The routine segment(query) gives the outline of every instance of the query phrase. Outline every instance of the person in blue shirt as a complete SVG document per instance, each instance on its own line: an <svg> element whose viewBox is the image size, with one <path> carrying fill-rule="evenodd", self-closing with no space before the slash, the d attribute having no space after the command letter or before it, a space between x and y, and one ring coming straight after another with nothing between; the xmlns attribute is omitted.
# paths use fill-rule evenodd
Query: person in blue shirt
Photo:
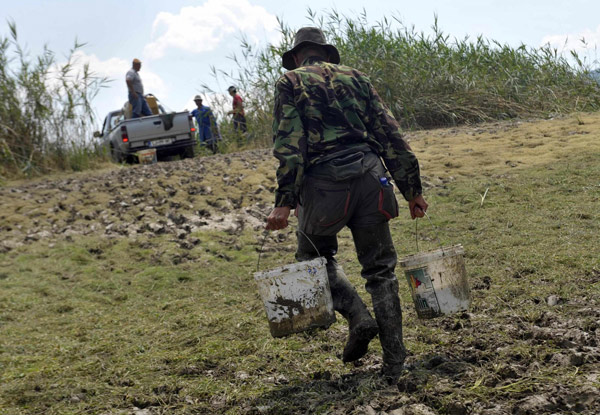
<svg viewBox="0 0 600 415"><path fill-rule="evenodd" d="M217 150L217 144L218 134L214 115L212 111L209 107L202 105L202 97L197 94L194 98L197 108L190 112L191 114L196 120L198 128L198 139L201 145L208 145L215 154Z"/></svg>

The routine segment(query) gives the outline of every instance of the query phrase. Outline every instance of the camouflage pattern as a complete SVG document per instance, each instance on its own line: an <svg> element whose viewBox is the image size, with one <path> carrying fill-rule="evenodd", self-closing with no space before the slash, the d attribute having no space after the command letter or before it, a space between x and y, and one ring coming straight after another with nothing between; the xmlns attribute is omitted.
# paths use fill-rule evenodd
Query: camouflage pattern
<svg viewBox="0 0 600 415"><path fill-rule="evenodd" d="M310 57L298 68L283 75L276 83L273 127L274 135L274 154L280 163L277 173L276 207L287 206L295 207L305 171L329 154L355 146L362 146L366 143L379 154L406 200L410 200L422 193L418 161L407 142L402 137L400 126L373 87L367 76L351 67L329 63L317 57Z"/></svg>

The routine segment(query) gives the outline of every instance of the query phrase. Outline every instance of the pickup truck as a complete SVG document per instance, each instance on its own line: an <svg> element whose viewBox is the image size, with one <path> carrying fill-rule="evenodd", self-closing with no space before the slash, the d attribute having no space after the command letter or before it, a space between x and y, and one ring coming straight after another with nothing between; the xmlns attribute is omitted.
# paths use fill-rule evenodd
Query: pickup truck
<svg viewBox="0 0 600 415"><path fill-rule="evenodd" d="M125 119L124 110L116 110L110 112L105 118L101 132L95 132L94 136L100 138L103 144L109 151L113 160L119 163L124 162L133 163L136 159L135 154L139 151L147 149L156 148L158 158L174 155L179 155L183 158L194 156L194 148L196 143L195 134L196 130L191 116L187 111L166 113L131 119Z"/></svg>

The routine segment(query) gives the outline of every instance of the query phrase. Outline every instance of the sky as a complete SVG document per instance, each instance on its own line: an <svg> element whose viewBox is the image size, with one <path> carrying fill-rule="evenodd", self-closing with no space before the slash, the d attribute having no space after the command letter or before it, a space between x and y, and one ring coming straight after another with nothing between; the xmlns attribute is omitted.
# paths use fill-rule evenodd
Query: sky
<svg viewBox="0 0 600 415"><path fill-rule="evenodd" d="M326 13L332 10L350 16L365 11L369 22L376 23L386 17L396 16L406 27L413 27L419 32L430 33L436 15L442 32L457 38L481 36L514 46L524 45L538 47L549 43L565 54L572 49L582 53L590 63L597 59L595 45L600 46L600 4L598 0L574 0L568 1L546 0L421 0L370 1L346 0L342 1L222 0L0 0L0 38L9 35L8 20L16 23L19 43L26 46L31 56L37 56L45 44L56 53L57 62L63 61L76 40L87 44L79 51L78 63L88 62L93 72L113 80L95 98L93 106L100 122L110 110L121 108L127 99L127 90L124 78L133 58L142 60L141 76L146 92L155 94L168 110L178 111L194 109L193 97L202 92L203 83L224 94L229 85L217 82L211 74L211 66L228 72L236 68L230 57L241 52L241 36L258 46L279 42L278 18L294 29L309 25L307 10ZM214 99L209 95L205 95L205 105Z"/></svg>

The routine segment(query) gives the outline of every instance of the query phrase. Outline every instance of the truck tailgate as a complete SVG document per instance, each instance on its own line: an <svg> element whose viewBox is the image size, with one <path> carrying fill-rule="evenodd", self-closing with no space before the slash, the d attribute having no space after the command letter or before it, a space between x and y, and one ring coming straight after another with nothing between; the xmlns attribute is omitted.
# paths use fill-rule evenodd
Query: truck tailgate
<svg viewBox="0 0 600 415"><path fill-rule="evenodd" d="M190 124L187 111L173 114L171 128L166 129L169 122L168 115L157 115L126 120L124 125L126 125L131 147L146 146L150 146L155 147L170 144L174 141L180 139L190 139Z"/></svg>

